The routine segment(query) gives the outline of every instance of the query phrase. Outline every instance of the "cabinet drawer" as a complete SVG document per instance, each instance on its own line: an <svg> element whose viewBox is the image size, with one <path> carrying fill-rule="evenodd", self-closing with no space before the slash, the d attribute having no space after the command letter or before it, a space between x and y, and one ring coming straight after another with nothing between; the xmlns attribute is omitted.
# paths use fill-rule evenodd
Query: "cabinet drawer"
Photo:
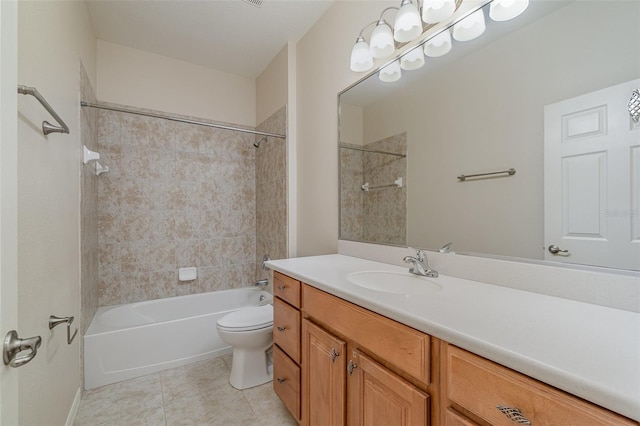
<svg viewBox="0 0 640 426"><path fill-rule="evenodd" d="M514 425L511 420L497 408L498 405L511 408L516 408L535 426L552 425L600 426L609 425L636 425L636 423L609 411L575 397L502 366L453 346L449 345L447 351L447 395L450 401L458 404L480 418L494 425Z"/></svg>
<svg viewBox="0 0 640 426"><path fill-rule="evenodd" d="M274 347L274 358L273 362L274 368L274 374L273 387L275 392L281 399L287 408L296 420L300 421L300 368L281 350L277 347Z"/></svg>
<svg viewBox="0 0 640 426"><path fill-rule="evenodd" d="M302 305L304 313L353 341L359 345L382 359L387 363L410 375L424 384L429 384L430 379L429 372L430 339L428 335L392 320L316 289L307 285L303 285Z"/></svg>
<svg viewBox="0 0 640 426"><path fill-rule="evenodd" d="M279 297L298 309L300 308L300 282L292 278L275 271L274 272L273 292L275 296Z"/></svg>
<svg viewBox="0 0 640 426"><path fill-rule="evenodd" d="M445 426L479 426L475 423L455 411L449 408L445 414Z"/></svg>
<svg viewBox="0 0 640 426"><path fill-rule="evenodd" d="M285 303L277 298L274 298L274 322L273 326L274 342L276 344L293 359L296 363L300 364L300 312L296 309Z"/></svg>

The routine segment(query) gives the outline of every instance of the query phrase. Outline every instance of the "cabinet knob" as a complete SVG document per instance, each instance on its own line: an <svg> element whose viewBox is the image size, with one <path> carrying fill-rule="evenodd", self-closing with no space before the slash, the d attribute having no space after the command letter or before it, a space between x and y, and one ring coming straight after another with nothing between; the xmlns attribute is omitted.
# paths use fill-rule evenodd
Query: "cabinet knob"
<svg viewBox="0 0 640 426"><path fill-rule="evenodd" d="M354 360L350 360L347 366L347 371L350 377L352 375L354 371L357 367L357 365L352 361Z"/></svg>
<svg viewBox="0 0 640 426"><path fill-rule="evenodd" d="M527 425L531 425L531 423L521 412L518 408L502 406L503 405L497 405L496 408L500 411L509 419L513 422L519 424Z"/></svg>
<svg viewBox="0 0 640 426"><path fill-rule="evenodd" d="M288 380L285 378L277 378L277 382L281 384L285 383Z"/></svg>
<svg viewBox="0 0 640 426"><path fill-rule="evenodd" d="M335 348L332 348L330 355L331 359L331 362L334 363L336 359L339 355L339 354Z"/></svg>
<svg viewBox="0 0 640 426"><path fill-rule="evenodd" d="M286 327L282 326L277 326L277 330L280 332L284 332L286 329Z"/></svg>
<svg viewBox="0 0 640 426"><path fill-rule="evenodd" d="M278 290L283 291L285 290L286 286L284 285L278 285L276 286Z"/></svg>

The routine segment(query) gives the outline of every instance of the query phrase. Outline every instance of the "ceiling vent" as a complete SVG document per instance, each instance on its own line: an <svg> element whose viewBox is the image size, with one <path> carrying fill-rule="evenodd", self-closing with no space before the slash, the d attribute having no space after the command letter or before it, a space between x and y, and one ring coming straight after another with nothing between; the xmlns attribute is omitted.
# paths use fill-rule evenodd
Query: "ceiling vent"
<svg viewBox="0 0 640 426"><path fill-rule="evenodd" d="M256 7L260 7L262 4L263 0L243 0L244 2Z"/></svg>

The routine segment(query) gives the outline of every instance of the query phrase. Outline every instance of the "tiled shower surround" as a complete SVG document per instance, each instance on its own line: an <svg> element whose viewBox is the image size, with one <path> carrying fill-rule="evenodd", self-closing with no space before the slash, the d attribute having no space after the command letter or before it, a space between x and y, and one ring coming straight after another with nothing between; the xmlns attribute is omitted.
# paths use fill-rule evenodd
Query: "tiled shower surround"
<svg viewBox="0 0 640 426"><path fill-rule="evenodd" d="M98 180L99 228L99 306L132 302L246 286L256 279L256 148L252 145L256 137L250 134L118 112L98 110L98 145L103 162L111 169ZM186 282L178 282L178 268L197 266L198 279Z"/></svg>
<svg viewBox="0 0 640 426"><path fill-rule="evenodd" d="M406 158L392 155L366 152L345 148L340 148L341 172L341 239L401 245L406 244ZM367 144L365 148L406 155L406 131L399 134ZM371 187L382 185L390 185L383 188L364 191L362 185L368 182ZM403 177L403 187L392 186L398 177Z"/></svg>

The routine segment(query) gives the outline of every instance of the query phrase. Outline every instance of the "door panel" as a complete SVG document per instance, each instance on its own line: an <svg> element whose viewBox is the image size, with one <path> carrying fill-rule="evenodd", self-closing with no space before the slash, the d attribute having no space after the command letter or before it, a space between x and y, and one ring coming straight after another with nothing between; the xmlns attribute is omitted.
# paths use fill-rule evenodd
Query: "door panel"
<svg viewBox="0 0 640 426"><path fill-rule="evenodd" d="M346 343L309 321L304 319L302 327L303 331L302 343L303 347L302 354L304 399L303 404L303 424L308 426L321 425L328 425L337 426L346 424L345 412L346 398L345 372L346 368Z"/></svg>
<svg viewBox="0 0 640 426"><path fill-rule="evenodd" d="M640 87L640 80L633 80L628 82L559 102L545 107L545 259L563 262L627 269L640 270L640 130L640 126L633 122L627 110L627 104L633 90ZM564 251L553 254L546 250L551 245L555 245Z"/></svg>
<svg viewBox="0 0 640 426"><path fill-rule="evenodd" d="M357 350L352 353L352 360L355 365L353 372L348 379L349 383L349 425L382 426L390 425L405 426L429 425L429 396L401 378L375 362Z"/></svg>

